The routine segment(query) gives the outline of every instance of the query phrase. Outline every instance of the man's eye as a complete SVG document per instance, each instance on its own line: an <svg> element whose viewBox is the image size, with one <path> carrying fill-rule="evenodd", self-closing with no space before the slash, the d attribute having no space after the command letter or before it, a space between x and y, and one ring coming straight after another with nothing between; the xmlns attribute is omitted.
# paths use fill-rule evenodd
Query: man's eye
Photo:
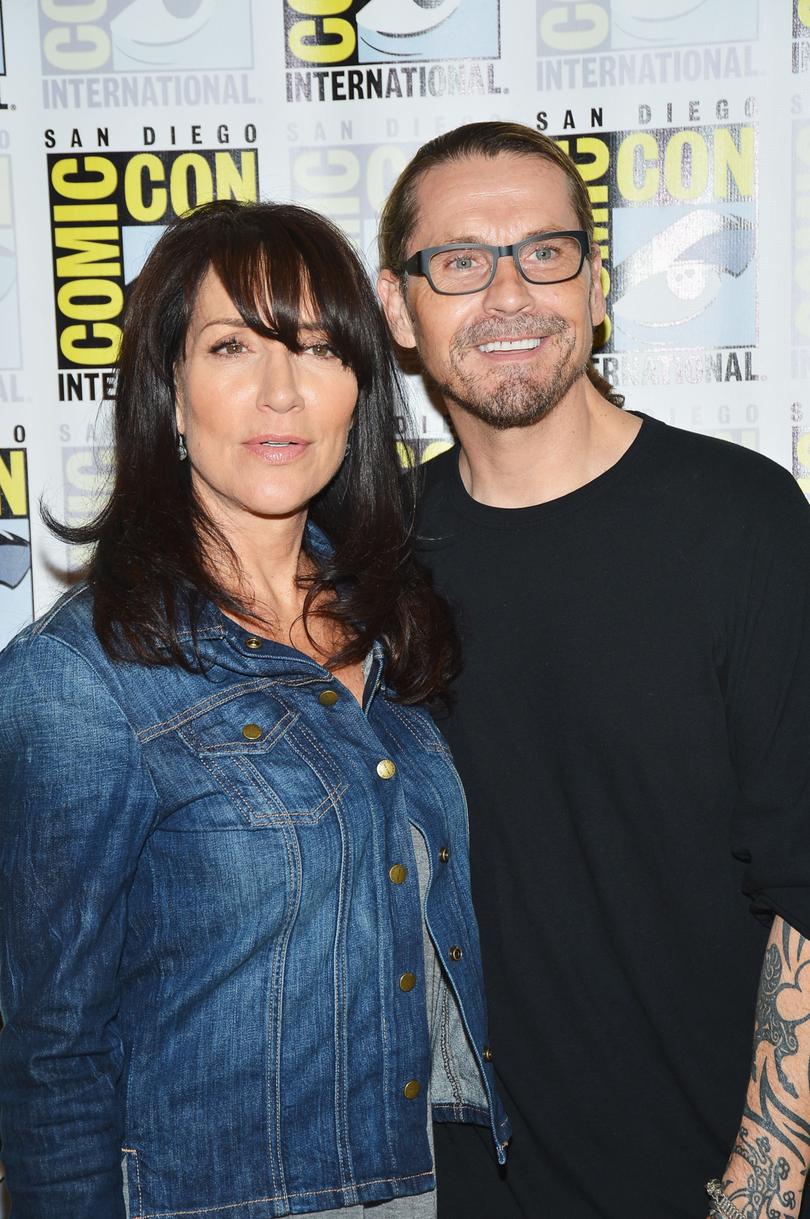
<svg viewBox="0 0 810 1219"><path fill-rule="evenodd" d="M530 259L540 262L551 261L559 255L559 251L556 247L549 245L544 245L533 247L527 252Z"/></svg>
<svg viewBox="0 0 810 1219"><path fill-rule="evenodd" d="M465 251L449 252L445 255L443 266L448 272L467 272L480 266L482 261L482 256L480 252L472 250Z"/></svg>

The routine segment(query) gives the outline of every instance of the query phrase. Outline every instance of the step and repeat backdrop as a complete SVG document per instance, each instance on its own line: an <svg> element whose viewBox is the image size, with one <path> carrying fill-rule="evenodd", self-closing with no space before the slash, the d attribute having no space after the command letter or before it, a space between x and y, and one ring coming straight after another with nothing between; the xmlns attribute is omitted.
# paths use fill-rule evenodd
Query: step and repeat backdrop
<svg viewBox="0 0 810 1219"><path fill-rule="evenodd" d="M374 271L376 218L392 181L421 142L462 122L495 118L521 121L560 140L579 166L591 194L605 269L609 317L595 363L632 407L676 424L758 449L788 467L810 489L810 0L1 0L0 28L0 645L54 599L78 560L48 536L39 519L39 501L71 524L86 520L100 501L109 469L107 430L122 307L150 247L169 219L215 197L294 199L324 212L344 228ZM450 431L417 377L409 377L413 417L402 443L421 461L450 444Z"/></svg>

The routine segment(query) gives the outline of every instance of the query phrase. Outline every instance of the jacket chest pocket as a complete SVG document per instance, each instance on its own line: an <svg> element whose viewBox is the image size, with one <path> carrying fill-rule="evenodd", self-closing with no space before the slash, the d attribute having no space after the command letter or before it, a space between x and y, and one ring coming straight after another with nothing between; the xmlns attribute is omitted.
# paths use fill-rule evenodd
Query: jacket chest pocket
<svg viewBox="0 0 810 1219"><path fill-rule="evenodd" d="M270 696L253 696L237 699L198 716L178 730L178 735L207 775L209 792L206 813L198 806L196 817L203 822L216 822L210 828L248 827L261 828L286 824L315 825L342 797L348 787L336 758L327 750L296 709Z"/></svg>

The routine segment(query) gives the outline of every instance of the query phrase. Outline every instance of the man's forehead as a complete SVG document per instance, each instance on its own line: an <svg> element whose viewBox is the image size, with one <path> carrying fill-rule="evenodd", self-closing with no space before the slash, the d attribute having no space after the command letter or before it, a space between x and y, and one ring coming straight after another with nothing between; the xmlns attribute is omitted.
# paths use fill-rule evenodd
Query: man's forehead
<svg viewBox="0 0 810 1219"><path fill-rule="evenodd" d="M505 228L509 228L511 241L548 229L562 229L578 227L570 187L562 168L544 158L503 153L494 157L474 156L442 163L427 170L417 182L414 194L415 209L414 224L409 245L413 249L446 242L475 240L483 242L500 241Z"/></svg>

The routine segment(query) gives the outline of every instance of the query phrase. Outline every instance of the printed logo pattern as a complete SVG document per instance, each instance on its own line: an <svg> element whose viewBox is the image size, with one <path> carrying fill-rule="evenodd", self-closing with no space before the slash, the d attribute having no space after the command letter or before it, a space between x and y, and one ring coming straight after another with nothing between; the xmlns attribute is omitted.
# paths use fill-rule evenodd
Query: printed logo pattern
<svg viewBox="0 0 810 1219"><path fill-rule="evenodd" d="M188 0L180 5L174 0L97 0L90 4L61 4L48 0L39 0L42 66L44 74L75 74L221 70L253 67L253 57L250 0Z"/></svg>
<svg viewBox="0 0 810 1219"><path fill-rule="evenodd" d="M48 156L59 369L107 369L116 359L120 338L120 321L127 286L137 275L149 250L167 222L195 207L219 198L255 200L258 196L258 163L255 149L223 149L211 151L115 152L76 155L56 154ZM61 398L70 382L60 378Z"/></svg>

